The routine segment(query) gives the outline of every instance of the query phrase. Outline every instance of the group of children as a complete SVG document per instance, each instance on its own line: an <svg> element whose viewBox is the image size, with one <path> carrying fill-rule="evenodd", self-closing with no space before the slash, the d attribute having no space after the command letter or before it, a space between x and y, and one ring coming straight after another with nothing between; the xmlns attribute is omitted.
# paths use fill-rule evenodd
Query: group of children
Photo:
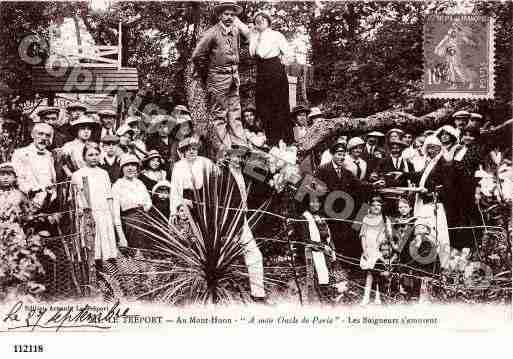
<svg viewBox="0 0 513 359"><path fill-rule="evenodd" d="M437 263L437 252L435 240L431 234L428 226L422 224L420 220L412 216L412 207L409 200L406 196L401 196L396 200L398 216L393 218L385 215L383 211L384 202L382 197L375 196L370 199L368 214L363 218L360 233L360 238L362 246L362 255L360 261L360 268L366 271L366 277L364 293L362 304L368 304L374 293L374 303L380 304L384 293L386 298L393 298L399 295L408 299L419 298L421 285L421 277L433 272Z"/></svg>

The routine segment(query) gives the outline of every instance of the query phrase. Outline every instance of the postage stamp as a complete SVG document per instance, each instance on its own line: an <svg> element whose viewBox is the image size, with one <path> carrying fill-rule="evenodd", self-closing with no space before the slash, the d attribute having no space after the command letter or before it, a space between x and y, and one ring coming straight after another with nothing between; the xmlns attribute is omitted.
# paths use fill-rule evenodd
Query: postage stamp
<svg viewBox="0 0 513 359"><path fill-rule="evenodd" d="M424 72L423 76L424 88L424 98L481 99L490 99L494 97L494 19L486 16L456 15L448 15L436 16L427 16L424 26Z"/></svg>

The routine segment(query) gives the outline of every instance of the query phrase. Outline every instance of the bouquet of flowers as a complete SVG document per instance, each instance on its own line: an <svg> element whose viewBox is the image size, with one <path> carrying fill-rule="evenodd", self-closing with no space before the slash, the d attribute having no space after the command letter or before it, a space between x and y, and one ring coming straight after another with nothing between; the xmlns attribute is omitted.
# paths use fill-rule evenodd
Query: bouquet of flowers
<svg viewBox="0 0 513 359"><path fill-rule="evenodd" d="M272 147L268 154L267 159L270 172L272 174L272 178L269 183L277 192L281 192L285 188L287 184L297 184L301 179L299 168L297 164L297 148L294 146L287 146L281 139L277 147Z"/></svg>
<svg viewBox="0 0 513 359"><path fill-rule="evenodd" d="M513 199L513 166L506 164L502 164L497 169L497 173L493 174L482 170L477 171L475 175L477 178L481 178L479 183L481 190L481 194L488 198L494 197L497 201L504 202L511 202Z"/></svg>

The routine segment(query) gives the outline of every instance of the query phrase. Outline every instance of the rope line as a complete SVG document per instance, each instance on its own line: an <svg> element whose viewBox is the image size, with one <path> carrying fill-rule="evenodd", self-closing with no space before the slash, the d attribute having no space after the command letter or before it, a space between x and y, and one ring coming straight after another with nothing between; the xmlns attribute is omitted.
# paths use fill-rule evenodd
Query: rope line
<svg viewBox="0 0 513 359"><path fill-rule="evenodd" d="M285 221L292 222L306 222L309 220L298 218L288 217L272 212L259 209L250 209L238 208L216 205L215 207L229 210L233 211L250 212L265 214L278 218ZM480 225L478 226L465 226L449 227L448 230L478 229L481 228L488 229L492 229L505 230L504 228L499 226ZM360 221L328 217L321 217L320 219L327 222L345 222L349 223L362 225L364 223ZM415 218L419 219L423 219L432 218L429 216L415 216ZM205 202L193 201L191 202L202 205L206 204ZM400 224L405 224L402 222L390 222L391 225Z"/></svg>

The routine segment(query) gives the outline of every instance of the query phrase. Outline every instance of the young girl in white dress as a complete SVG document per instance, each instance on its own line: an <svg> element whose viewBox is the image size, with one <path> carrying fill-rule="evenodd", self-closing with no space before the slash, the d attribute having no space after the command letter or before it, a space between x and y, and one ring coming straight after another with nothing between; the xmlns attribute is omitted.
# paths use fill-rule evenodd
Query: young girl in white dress
<svg viewBox="0 0 513 359"><path fill-rule="evenodd" d="M95 237L94 256L98 266L103 261L111 260L117 258L119 253L118 246L116 242L116 231L118 231L120 240L119 247L126 247L126 240L124 234L122 233L120 224L116 227L114 223L113 200L111 189L111 185L108 172L98 167L101 150L97 144L92 142L86 144L83 151L83 156L86 166L76 171L72 174L71 180L76 191L79 208L83 209L90 207L95 223ZM83 185L83 177L87 178L89 189L87 195Z"/></svg>
<svg viewBox="0 0 513 359"><path fill-rule="evenodd" d="M360 261L360 267L366 271L366 282L362 304L368 304L370 300L370 296L374 281L375 285L375 304L381 303L379 288L376 280L373 280L373 271L379 259L383 259L380 250L380 244L388 241L391 237L391 224L389 219L384 216L382 211L383 207L383 201L381 197L377 196L371 199L368 214L362 220L363 223L360 232L360 237L363 251Z"/></svg>

